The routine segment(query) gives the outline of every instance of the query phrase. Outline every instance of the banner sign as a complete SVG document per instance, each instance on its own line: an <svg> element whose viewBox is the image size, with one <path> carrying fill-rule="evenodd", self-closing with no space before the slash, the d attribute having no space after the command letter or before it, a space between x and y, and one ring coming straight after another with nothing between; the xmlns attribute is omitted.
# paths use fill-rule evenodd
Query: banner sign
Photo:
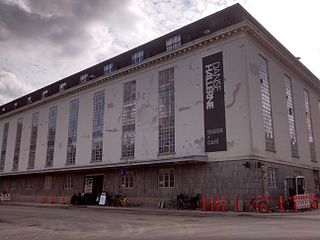
<svg viewBox="0 0 320 240"><path fill-rule="evenodd" d="M222 51L214 54L207 56L202 59L203 69L203 81L204 113L205 146L205 152L227 151L226 138L225 108L224 97L224 85L223 62L223 56Z"/></svg>

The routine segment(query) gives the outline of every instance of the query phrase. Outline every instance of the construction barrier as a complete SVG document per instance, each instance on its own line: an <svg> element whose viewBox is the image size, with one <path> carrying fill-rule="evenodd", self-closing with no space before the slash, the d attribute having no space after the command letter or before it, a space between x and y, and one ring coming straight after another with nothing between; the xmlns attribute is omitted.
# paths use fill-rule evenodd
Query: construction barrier
<svg viewBox="0 0 320 240"><path fill-rule="evenodd" d="M0 202L5 201L11 201L11 194L9 193L5 193L7 194L0 194Z"/></svg>
<svg viewBox="0 0 320 240"><path fill-rule="evenodd" d="M302 209L306 209L311 208L310 202L310 198L309 194L299 194L301 195L296 195L296 200L297 208L298 210Z"/></svg>
<svg viewBox="0 0 320 240"><path fill-rule="evenodd" d="M215 211L219 211L219 199L217 195L216 197L216 202Z"/></svg>
<svg viewBox="0 0 320 240"><path fill-rule="evenodd" d="M214 201L212 196L210 196L210 211L214 211Z"/></svg>
<svg viewBox="0 0 320 240"><path fill-rule="evenodd" d="M279 200L279 208L280 212L284 212L283 201L282 195L280 195Z"/></svg>

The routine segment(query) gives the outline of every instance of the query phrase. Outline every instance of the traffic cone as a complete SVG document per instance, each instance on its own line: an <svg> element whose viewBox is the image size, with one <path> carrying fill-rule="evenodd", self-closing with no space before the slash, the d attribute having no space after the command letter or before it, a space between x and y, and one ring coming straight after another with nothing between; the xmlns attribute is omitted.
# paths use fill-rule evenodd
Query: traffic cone
<svg viewBox="0 0 320 240"><path fill-rule="evenodd" d="M219 199L217 195L216 197L216 202L215 211L219 211Z"/></svg>
<svg viewBox="0 0 320 240"><path fill-rule="evenodd" d="M54 194L52 194L51 201L52 204L56 203L55 202L55 198Z"/></svg>
<svg viewBox="0 0 320 240"><path fill-rule="evenodd" d="M293 196L294 206L294 210L296 213L298 209L297 208L297 199L296 195Z"/></svg>
<svg viewBox="0 0 320 240"><path fill-rule="evenodd" d="M236 194L235 199L235 211L238 212L239 210L239 203L238 194Z"/></svg>
<svg viewBox="0 0 320 240"><path fill-rule="evenodd" d="M224 195L222 195L222 200L221 198L222 205L222 209L220 210L224 211L225 209L225 204Z"/></svg>
<svg viewBox="0 0 320 240"><path fill-rule="evenodd" d="M212 196L210 196L210 210L213 211L214 211L214 201Z"/></svg>
<svg viewBox="0 0 320 240"><path fill-rule="evenodd" d="M279 200L280 204L279 205L280 212L284 212L283 201L282 195L280 195Z"/></svg>
<svg viewBox="0 0 320 240"><path fill-rule="evenodd" d="M204 212L206 209L206 196L204 193L202 196L202 208Z"/></svg>

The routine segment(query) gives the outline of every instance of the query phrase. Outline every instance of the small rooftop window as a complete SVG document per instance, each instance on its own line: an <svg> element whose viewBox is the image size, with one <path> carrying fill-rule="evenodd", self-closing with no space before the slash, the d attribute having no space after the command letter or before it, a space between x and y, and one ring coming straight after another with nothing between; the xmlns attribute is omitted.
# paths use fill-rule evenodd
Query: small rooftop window
<svg viewBox="0 0 320 240"><path fill-rule="evenodd" d="M104 74L106 75L112 73L114 70L114 64L112 63L110 63L104 66Z"/></svg>
<svg viewBox="0 0 320 240"><path fill-rule="evenodd" d="M80 76L80 84L82 84L86 83L88 78L88 74L87 73Z"/></svg>
<svg viewBox="0 0 320 240"><path fill-rule="evenodd" d="M4 111L6 110L4 106L2 109L2 112L6 112Z"/></svg>
<svg viewBox="0 0 320 240"><path fill-rule="evenodd" d="M27 104L32 103L32 97L31 96L27 98L27 103L29 103Z"/></svg>
<svg viewBox="0 0 320 240"><path fill-rule="evenodd" d="M166 49L167 51L171 51L176 49L180 47L181 45L181 35L178 35L174 36L166 40Z"/></svg>
<svg viewBox="0 0 320 240"><path fill-rule="evenodd" d="M18 103L16 101L14 104L14 109L16 109L18 105Z"/></svg>
<svg viewBox="0 0 320 240"><path fill-rule="evenodd" d="M65 82L59 85L59 92L61 92L65 90L67 86Z"/></svg>
<svg viewBox="0 0 320 240"><path fill-rule="evenodd" d="M42 99L46 98L48 95L48 90L46 90L42 92Z"/></svg>
<svg viewBox="0 0 320 240"><path fill-rule="evenodd" d="M141 62L144 58L144 51L142 50L137 52L133 54L132 54L131 58L132 62L132 64L135 64Z"/></svg>

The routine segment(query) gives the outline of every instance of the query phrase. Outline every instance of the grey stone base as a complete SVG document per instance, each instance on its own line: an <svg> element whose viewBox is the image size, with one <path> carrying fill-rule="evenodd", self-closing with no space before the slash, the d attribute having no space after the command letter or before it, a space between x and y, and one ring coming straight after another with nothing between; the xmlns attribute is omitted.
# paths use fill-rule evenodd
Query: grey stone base
<svg viewBox="0 0 320 240"><path fill-rule="evenodd" d="M234 201L237 193L241 210L244 200L248 200L253 196L262 196L266 193L270 195L270 200L274 205L278 204L279 195L284 195L284 179L288 176L293 176L298 173L306 177L306 188L308 193L313 193L318 190L317 182L319 182L319 173L312 170L267 162L261 162L263 165L262 169L256 160L239 160L235 161L213 162L206 163L176 164L134 167L127 169L133 172L133 188L129 189L120 189L120 169L108 169L97 171L85 171L75 173L71 172L51 174L53 183L51 190L44 190L44 174L31 175L32 179L32 189L25 189L26 179L26 175L21 175L6 177L1 177L1 191L11 192L13 201L25 201L40 202L44 200L50 202L53 194L56 202L60 202L63 195L66 202L70 202L70 198L73 193L83 192L84 188L84 180L85 176L98 175L104 175L103 191L116 194L119 193L126 195L132 205L139 206L144 206L157 207L160 200L170 201L176 198L177 194L181 193L195 195L199 193L206 196L207 200L207 209L210 205L210 197L216 198L218 196L220 202L223 195L224 197L226 210L234 209ZM158 188L158 173L160 168L169 168L174 170L175 176L174 188ZM270 188L268 182L268 167L278 168L277 187ZM73 189L64 189L64 180L66 174L73 176ZM15 189L10 189L10 184L11 178L15 178ZM243 165L247 162L250 163L250 169ZM265 170L266 175L262 174Z"/></svg>

